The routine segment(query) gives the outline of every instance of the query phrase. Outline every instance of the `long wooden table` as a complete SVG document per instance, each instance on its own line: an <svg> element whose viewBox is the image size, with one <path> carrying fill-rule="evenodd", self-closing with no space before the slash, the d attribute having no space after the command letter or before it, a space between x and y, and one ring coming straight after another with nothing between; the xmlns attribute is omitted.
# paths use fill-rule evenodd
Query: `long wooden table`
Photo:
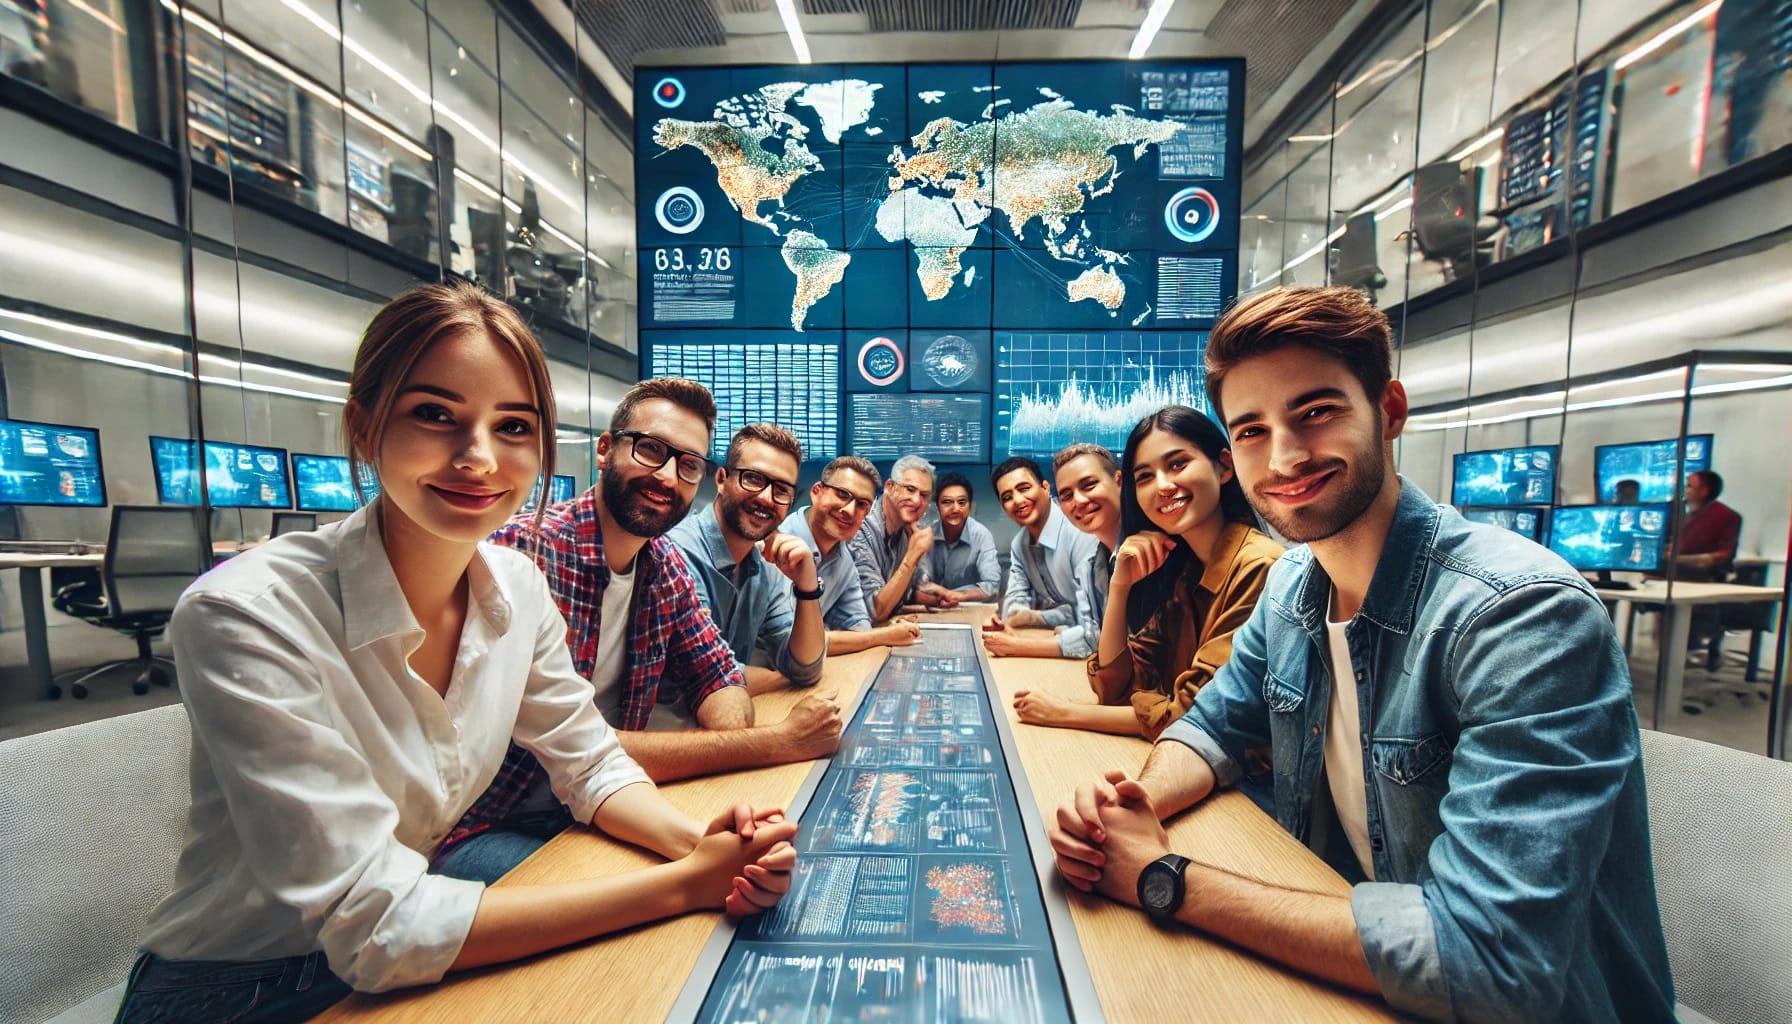
<svg viewBox="0 0 1792 1024"><path fill-rule="evenodd" d="M439 986L377 996L355 996L318 1019L323 1021L450 1022L491 1019L623 1022L664 1020L721 914L699 912L508 965L453 975ZM1395 1018L1379 1003L1309 980L1233 947L1186 930L1160 930L1134 909L1070 890L1054 877L1046 884L1065 893L1098 996L1108 1021L1301 1019L1319 1021L1387 1021ZM1011 705L1016 689L1032 688L1075 699L1088 699L1081 662L1051 659L992 659L996 695L1015 731L1017 748L1041 814L1048 821L1064 794L1110 767L1136 771L1150 748L1142 739L1019 725ZM1277 883L1347 894L1347 884L1240 794L1223 792L1174 822L1168 830L1175 850L1221 867ZM577 826L559 836L496 884L529 885L620 872L650 865L652 856ZM738 799L777 806L791 800L816 762L805 762L665 785L668 800L702 820ZM821 688L834 688L851 708L887 656L883 649L829 658ZM785 690L754 699L760 722L776 722L802 695ZM923 622L982 623L990 608L971 606L923 617Z"/></svg>

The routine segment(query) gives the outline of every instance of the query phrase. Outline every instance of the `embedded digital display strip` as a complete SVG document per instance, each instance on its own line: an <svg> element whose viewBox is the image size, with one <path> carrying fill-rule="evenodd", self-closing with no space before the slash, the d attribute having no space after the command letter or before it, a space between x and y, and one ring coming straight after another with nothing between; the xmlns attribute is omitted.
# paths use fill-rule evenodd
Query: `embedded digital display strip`
<svg viewBox="0 0 1792 1024"><path fill-rule="evenodd" d="M969 626L925 627L920 644L892 651L855 713L832 763L819 767L797 841L799 859L790 892L774 911L742 922L726 944L706 952L671 1017L708 1022L759 1020L1002 1021L1062 1022L1101 1019L1062 896L1044 891L1040 871L1051 862L1004 716L992 702L988 671Z"/></svg>

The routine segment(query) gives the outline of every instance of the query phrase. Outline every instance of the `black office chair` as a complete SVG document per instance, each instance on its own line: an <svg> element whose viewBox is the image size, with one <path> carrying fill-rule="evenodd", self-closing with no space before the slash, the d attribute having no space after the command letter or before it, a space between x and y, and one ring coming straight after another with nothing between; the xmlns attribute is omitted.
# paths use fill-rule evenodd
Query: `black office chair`
<svg viewBox="0 0 1792 1024"><path fill-rule="evenodd" d="M163 634L179 596L211 565L210 548L203 511L197 507L114 506L101 575L104 590L97 594L79 582L58 590L52 604L63 613L127 634L137 641L138 657L113 661L83 672L69 687L73 698L85 699L87 680L127 663L141 669L132 686L134 694L147 694L150 682L166 686L173 682L173 675L160 666L173 664L151 652L151 640Z"/></svg>
<svg viewBox="0 0 1792 1024"><path fill-rule="evenodd" d="M1344 232L1330 252L1331 284L1365 290L1372 305L1377 303L1377 292L1388 285L1388 279L1378 264L1376 221L1374 212L1366 212L1347 219Z"/></svg>
<svg viewBox="0 0 1792 1024"><path fill-rule="evenodd" d="M1469 277L1477 266L1490 262L1501 223L1497 218L1481 216L1478 210L1480 167L1465 171L1456 161L1445 161L1417 168L1414 177L1413 227L1415 243L1426 258L1443 264L1449 269L1451 281Z"/></svg>
<svg viewBox="0 0 1792 1024"><path fill-rule="evenodd" d="M276 537L289 533L316 531L318 525L317 514L309 512L291 512L275 511L273 515L271 536Z"/></svg>
<svg viewBox="0 0 1792 1024"><path fill-rule="evenodd" d="M1721 668L1725 636L1728 631L1747 631L1749 635L1744 681L1752 684L1757 681L1764 637L1774 633L1777 601L1724 603L1717 605L1717 628L1711 635L1708 650L1707 668L1714 672ZM1730 581L1738 585L1767 586L1767 564L1763 562L1735 566Z"/></svg>

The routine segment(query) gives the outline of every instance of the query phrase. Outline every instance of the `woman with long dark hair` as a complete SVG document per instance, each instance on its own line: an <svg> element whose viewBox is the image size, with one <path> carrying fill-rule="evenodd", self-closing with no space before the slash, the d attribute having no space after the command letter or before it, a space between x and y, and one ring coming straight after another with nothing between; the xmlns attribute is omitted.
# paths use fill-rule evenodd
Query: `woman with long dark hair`
<svg viewBox="0 0 1792 1024"><path fill-rule="evenodd" d="M1256 529L1256 519L1233 472L1228 438L1205 414L1187 406L1169 406L1142 420L1131 432L1123 453L1121 471L1122 542L1118 550L1098 650L1088 663L1090 685L1104 705L1132 705L1139 733L1152 740L1191 706L1197 693L1230 657L1232 637L1253 612L1270 567L1282 553L1280 545Z"/></svg>

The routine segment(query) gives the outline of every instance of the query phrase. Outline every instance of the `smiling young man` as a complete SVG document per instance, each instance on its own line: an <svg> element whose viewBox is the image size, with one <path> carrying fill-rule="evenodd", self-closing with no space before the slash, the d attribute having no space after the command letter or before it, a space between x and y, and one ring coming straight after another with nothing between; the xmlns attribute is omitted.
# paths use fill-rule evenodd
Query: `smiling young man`
<svg viewBox="0 0 1792 1024"><path fill-rule="evenodd" d="M913 592L919 567L928 556L934 540L932 530L919 525L933 494L934 466L919 456L910 454L899 459L893 465L877 508L868 515L848 546L857 565L864 597L875 621L891 619Z"/></svg>
<svg viewBox="0 0 1792 1024"><path fill-rule="evenodd" d="M861 457L846 455L830 462L810 490L811 506L789 514L779 530L805 543L812 554L822 586L820 609L827 630L827 649L834 654L854 653L875 646L908 646L918 641L919 628L912 618L898 618L878 627L872 625L857 567L848 545L876 503L881 478L873 465Z"/></svg>
<svg viewBox="0 0 1792 1024"><path fill-rule="evenodd" d="M1274 567L1256 611L1236 636L1230 659L1156 744L1137 781L1116 772L1082 787L1060 806L1051 836L1059 869L1070 884L1143 907L1156 919L1196 927L1347 988L1382 995L1399 1012L1432 1019L1671 1021L1674 999L1652 876L1644 784L1627 668L1604 608L1580 576L1548 550L1499 529L1469 523L1395 475L1390 451L1408 415L1405 391L1390 375L1390 325L1359 291L1294 287L1241 299L1209 335L1208 392L1230 435L1235 471L1259 514L1297 545ZM1237 780L1249 749L1271 748L1277 821L1358 882L1346 898L1282 888L1171 855L1160 821Z"/></svg>
<svg viewBox="0 0 1792 1024"><path fill-rule="evenodd" d="M707 511L681 520L667 535L686 558L702 601L742 669L749 693L756 694L786 685L805 687L819 681L827 647L820 605L824 592L812 552L803 542L777 530L794 500L801 459L801 444L789 431L769 423L751 423L740 428L731 440L724 466L716 470L717 499ZM765 651L771 668L750 665L756 648Z"/></svg>
<svg viewBox="0 0 1792 1024"><path fill-rule="evenodd" d="M988 528L972 517L972 488L970 480L959 472L943 474L938 480L935 498L940 518L940 528L928 557L921 565L915 594L917 602L932 607L951 609L963 602L991 601L999 592L1001 580L999 562L994 539Z"/></svg>
<svg viewBox="0 0 1792 1024"><path fill-rule="evenodd" d="M665 378L640 382L625 395L595 446L599 484L576 499L546 508L537 527L530 517L518 517L491 538L535 557L567 622L566 640L577 671L594 684L596 705L615 729L623 748L657 782L825 756L838 748L839 710L821 696L809 695L779 724L756 726L753 705L734 655L699 599L691 570L665 534L684 517L706 472L716 411L712 395L695 381ZM513 745L496 779L445 840L435 866L456 877L493 881L568 824L534 755ZM676 720L695 720L697 728L681 728L655 707L672 704Z"/></svg>
<svg viewBox="0 0 1792 1024"><path fill-rule="evenodd" d="M1080 659L1092 653L1099 633L1087 635L1076 619L1077 571L1098 546L1094 537L1076 530L1055 510L1039 464L1017 455L996 466L991 474L992 484L1003 510L1020 529L1011 544L1009 573L999 612L982 631L986 650L993 656L1067 657ZM1019 632L1030 627L1055 630L1055 634Z"/></svg>

